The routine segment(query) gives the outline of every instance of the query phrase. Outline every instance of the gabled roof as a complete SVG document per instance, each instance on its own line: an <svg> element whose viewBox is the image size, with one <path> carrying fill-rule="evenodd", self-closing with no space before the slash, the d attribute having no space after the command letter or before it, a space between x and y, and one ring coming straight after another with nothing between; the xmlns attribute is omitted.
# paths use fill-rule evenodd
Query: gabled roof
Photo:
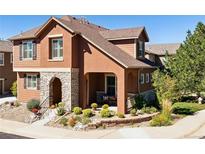
<svg viewBox="0 0 205 154"><path fill-rule="evenodd" d="M0 40L0 52L12 52L13 51L12 48L13 46L11 42L6 40Z"/></svg>
<svg viewBox="0 0 205 154"><path fill-rule="evenodd" d="M69 18L71 17L69 15L68 18L58 18L52 17L42 26L36 30L32 30L35 31L35 34L32 34L36 37L45 29L48 24L54 20L55 21L68 30L72 33L78 34L102 51L108 56L126 68L135 68L148 67L152 67L151 65L147 63L134 58L122 50L118 47L111 43L100 34L99 31L94 28L88 25L87 23L79 22L80 21L73 18ZM12 38L9 38L12 40L13 36Z"/></svg>
<svg viewBox="0 0 205 154"><path fill-rule="evenodd" d="M180 47L180 43L170 43L168 44L156 44L146 45L146 53L151 54L160 55L162 56L166 54L167 51L168 55L172 55L176 54L176 50Z"/></svg>
<svg viewBox="0 0 205 154"><path fill-rule="evenodd" d="M135 28L130 28L122 29L118 29L110 30L100 31L100 34L105 38L109 40L115 40L124 39L128 39L139 38L142 33L144 32L146 37L146 41L149 41L149 39L145 29L145 27L137 27Z"/></svg>

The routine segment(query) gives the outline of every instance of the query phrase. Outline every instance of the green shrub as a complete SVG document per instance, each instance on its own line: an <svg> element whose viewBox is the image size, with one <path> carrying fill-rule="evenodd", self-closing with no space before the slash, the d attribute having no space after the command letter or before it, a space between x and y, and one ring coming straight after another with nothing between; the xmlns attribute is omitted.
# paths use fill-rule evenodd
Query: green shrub
<svg viewBox="0 0 205 154"><path fill-rule="evenodd" d="M118 118L125 118L125 115L122 113L118 112L117 114Z"/></svg>
<svg viewBox="0 0 205 154"><path fill-rule="evenodd" d="M86 117L83 117L81 121L82 124L85 125L86 125L91 122L90 118Z"/></svg>
<svg viewBox="0 0 205 154"><path fill-rule="evenodd" d="M109 105L107 104L105 104L101 107L104 109L108 109L109 107Z"/></svg>
<svg viewBox="0 0 205 154"><path fill-rule="evenodd" d="M144 107L141 109L143 113L151 114L157 112L158 110L154 107Z"/></svg>
<svg viewBox="0 0 205 154"><path fill-rule="evenodd" d="M132 116L136 116L137 112L137 110L135 109L134 109L130 110L131 117Z"/></svg>
<svg viewBox="0 0 205 154"><path fill-rule="evenodd" d="M65 114L66 110L64 108L60 107L57 109L57 115L59 116L63 116Z"/></svg>
<svg viewBox="0 0 205 154"><path fill-rule="evenodd" d="M90 117L94 114L92 114L92 110L90 109L85 109L81 112L83 112L83 117Z"/></svg>
<svg viewBox="0 0 205 154"><path fill-rule="evenodd" d="M27 103L27 109L31 111L31 110L35 108L35 109L39 109L40 107L40 101L38 100L33 99L31 100Z"/></svg>
<svg viewBox="0 0 205 154"><path fill-rule="evenodd" d="M112 116L112 112L107 108L106 109L102 109L100 112L100 116L103 118L108 118Z"/></svg>
<svg viewBox="0 0 205 154"><path fill-rule="evenodd" d="M63 117L60 121L59 123L64 126L67 126L68 120L67 118Z"/></svg>
<svg viewBox="0 0 205 154"><path fill-rule="evenodd" d="M63 108L65 107L65 103L63 102L59 102L58 105L58 107Z"/></svg>
<svg viewBox="0 0 205 154"><path fill-rule="evenodd" d="M97 103L92 103L91 106L92 109L95 110L97 109L98 105Z"/></svg>
<svg viewBox="0 0 205 154"><path fill-rule="evenodd" d="M74 117L78 122L82 122L82 120L81 116L77 115Z"/></svg>
<svg viewBox="0 0 205 154"><path fill-rule="evenodd" d="M13 95L13 96L17 96L17 81L15 81L14 83L13 81L12 87L10 89Z"/></svg>
<svg viewBox="0 0 205 154"><path fill-rule="evenodd" d="M191 103L187 103L179 102L181 103L176 103L172 105L172 112L176 114L192 115L196 112L201 110L205 109L205 105L203 104Z"/></svg>
<svg viewBox="0 0 205 154"><path fill-rule="evenodd" d="M145 105L146 107L147 102L142 95L139 95L135 97L133 103L132 101L133 105L132 103L132 108L140 109L144 107Z"/></svg>
<svg viewBox="0 0 205 154"><path fill-rule="evenodd" d="M171 116L169 114L165 114L161 113L162 114L157 115L154 117L152 119L150 123L151 126L167 126L172 124Z"/></svg>
<svg viewBox="0 0 205 154"><path fill-rule="evenodd" d="M74 114L76 115L80 115L82 112L82 108L78 107L74 107L73 110Z"/></svg>

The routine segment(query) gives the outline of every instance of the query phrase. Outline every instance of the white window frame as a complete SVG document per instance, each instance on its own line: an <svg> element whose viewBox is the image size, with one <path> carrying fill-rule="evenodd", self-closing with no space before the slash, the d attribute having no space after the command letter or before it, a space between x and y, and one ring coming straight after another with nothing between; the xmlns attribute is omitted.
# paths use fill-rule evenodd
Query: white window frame
<svg viewBox="0 0 205 154"><path fill-rule="evenodd" d="M5 63L4 62L5 61L4 57L4 53L0 53L1 56L2 54L3 59L3 63L1 64L0 65L0 66L4 66Z"/></svg>
<svg viewBox="0 0 205 154"><path fill-rule="evenodd" d="M10 53L10 63L13 63L13 53Z"/></svg>
<svg viewBox="0 0 205 154"><path fill-rule="evenodd" d="M140 84L144 84L144 83L145 79L144 81L145 76L144 73L140 73Z"/></svg>
<svg viewBox="0 0 205 154"><path fill-rule="evenodd" d="M146 83L149 83L150 81L150 74L148 73L146 73Z"/></svg>
<svg viewBox="0 0 205 154"><path fill-rule="evenodd" d="M22 57L22 60L33 60L34 49L33 46L33 41L31 40L25 40L27 41L22 41L22 49L21 53ZM31 53L32 51L31 57L28 58L27 56L25 59L24 54L24 44L26 43L31 43L32 45ZM25 51L27 52L29 51ZM29 53L27 53L27 54L28 54Z"/></svg>
<svg viewBox="0 0 205 154"><path fill-rule="evenodd" d="M0 81L2 81L2 94L4 94L5 93L4 88L4 83L5 85L4 81L5 79L4 78L0 78Z"/></svg>
<svg viewBox="0 0 205 154"><path fill-rule="evenodd" d="M105 92L107 95L107 77L115 77L115 98L117 95L117 79L115 75L113 74L105 74Z"/></svg>
<svg viewBox="0 0 205 154"><path fill-rule="evenodd" d="M60 48L58 44L58 49L57 48L58 52L58 56L56 57L54 57L53 50L54 50L53 47L53 41L60 40L62 40L62 45L63 43L63 38L62 37L60 38L51 38L51 60L63 60L63 44L62 47L61 46ZM60 55L60 51L62 48L62 58Z"/></svg>
<svg viewBox="0 0 205 154"><path fill-rule="evenodd" d="M38 85L37 79L38 81L37 76L36 74L27 74L26 77L26 89L33 90L37 90L37 85L38 87L37 83ZM35 80L36 84L36 87L29 87L28 85L29 79L29 75L31 78L31 80L33 76L34 77L36 78L36 82ZM30 81L32 82L32 80Z"/></svg>
<svg viewBox="0 0 205 154"><path fill-rule="evenodd" d="M138 57L144 57L144 52L146 51L143 51L144 41L140 41L139 39L139 43L138 52L141 54L137 54L140 56Z"/></svg>

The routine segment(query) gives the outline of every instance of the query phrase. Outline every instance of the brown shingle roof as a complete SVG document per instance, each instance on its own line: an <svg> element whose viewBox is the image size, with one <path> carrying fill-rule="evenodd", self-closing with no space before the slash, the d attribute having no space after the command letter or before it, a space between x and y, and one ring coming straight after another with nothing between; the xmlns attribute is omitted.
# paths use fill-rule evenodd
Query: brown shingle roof
<svg viewBox="0 0 205 154"><path fill-rule="evenodd" d="M125 67L133 68L142 67L152 67L146 60L146 62L138 60L133 57L129 55L118 47L108 41L98 32L100 31L95 29L97 28L93 28L93 24L92 26L89 26L87 23L79 22L79 20L77 20L68 16L67 18L65 17L61 18L61 19L53 17L47 22L49 23L50 20L55 20L69 30L73 31L72 32L80 34L83 37L91 43L101 50L110 57ZM27 35L34 36L38 35L40 33L44 26L41 27L37 29L34 29L24 33L23 36L26 33ZM9 39L13 40L12 39L12 38L16 39L18 37L13 37ZM31 34L34 30L35 32L36 33L31 35ZM25 36L22 37L25 38ZM47 23L46 24L43 25L46 25Z"/></svg>
<svg viewBox="0 0 205 154"><path fill-rule="evenodd" d="M6 40L0 40L0 52L3 52L1 51L6 52L12 52L12 48L13 46L11 42Z"/></svg>
<svg viewBox="0 0 205 154"><path fill-rule="evenodd" d="M33 28L27 31L21 33L10 38L9 39L9 40L13 40L26 39L35 38L35 33L43 26L40 26Z"/></svg>
<svg viewBox="0 0 205 154"><path fill-rule="evenodd" d="M137 27L135 28L130 28L122 29L118 29L110 30L100 31L100 34L105 38L109 40L115 39L130 38L138 38L143 31L144 31L145 27Z"/></svg>
<svg viewBox="0 0 205 154"><path fill-rule="evenodd" d="M165 55L167 51L169 55L171 55L176 54L176 50L180 47L180 43L170 43L168 44L158 44L146 45L146 52L149 53L159 55Z"/></svg>

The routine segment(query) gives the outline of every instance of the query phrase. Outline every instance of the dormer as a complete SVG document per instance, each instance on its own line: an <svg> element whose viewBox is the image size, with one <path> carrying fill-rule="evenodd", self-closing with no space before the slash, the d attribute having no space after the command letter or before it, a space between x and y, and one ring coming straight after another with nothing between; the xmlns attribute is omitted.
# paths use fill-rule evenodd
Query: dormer
<svg viewBox="0 0 205 154"><path fill-rule="evenodd" d="M144 58L145 54L145 43L149 41L149 40L145 27L139 27L135 28L121 29L113 30L109 30L101 31L100 33L101 35L112 43L120 48L127 53L135 58L140 59Z"/></svg>

